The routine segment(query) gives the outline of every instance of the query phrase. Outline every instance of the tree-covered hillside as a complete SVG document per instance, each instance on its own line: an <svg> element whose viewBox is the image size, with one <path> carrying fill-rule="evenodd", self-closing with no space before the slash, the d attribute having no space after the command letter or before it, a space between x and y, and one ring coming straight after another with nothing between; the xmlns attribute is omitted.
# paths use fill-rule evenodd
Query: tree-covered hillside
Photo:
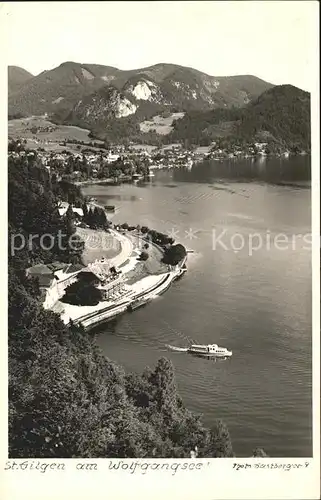
<svg viewBox="0 0 321 500"><path fill-rule="evenodd" d="M184 117L175 121L173 125L174 129L169 135L165 137L166 142L171 143L180 142L198 145L208 145L217 137L223 137L230 134L233 132L236 121L241 119L242 111L240 108L225 109L227 108L218 108L218 109L207 111L197 111L185 113Z"/></svg>
<svg viewBox="0 0 321 500"><path fill-rule="evenodd" d="M310 94L290 85L281 85L269 90L265 92L254 102L249 104L242 114L240 122L237 125L236 134L248 139L255 137L259 134L264 138L264 134L270 142L280 142L291 147L296 145L306 150L310 149Z"/></svg>

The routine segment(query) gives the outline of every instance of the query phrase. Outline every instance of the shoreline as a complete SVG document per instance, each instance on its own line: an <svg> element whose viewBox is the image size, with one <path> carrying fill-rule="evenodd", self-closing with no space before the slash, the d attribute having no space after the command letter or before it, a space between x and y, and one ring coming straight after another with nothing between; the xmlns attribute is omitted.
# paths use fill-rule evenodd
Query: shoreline
<svg viewBox="0 0 321 500"><path fill-rule="evenodd" d="M267 161L271 159L287 160L291 158L304 157L311 157L311 153L308 152L304 154L268 154L248 155L228 156L230 155L222 156L205 156L201 159L193 162L192 167L196 166L202 162L213 161L221 162L226 161L232 161L247 160L251 161L255 160L262 161L262 160ZM116 180L113 178L108 178L98 179L95 178L81 181L72 181L76 186L105 185L113 186L130 183L134 183L135 181L131 181L120 178ZM178 169L185 169L189 170L192 168L184 165L180 165L171 164L169 165L163 165L150 167L151 172Z"/></svg>

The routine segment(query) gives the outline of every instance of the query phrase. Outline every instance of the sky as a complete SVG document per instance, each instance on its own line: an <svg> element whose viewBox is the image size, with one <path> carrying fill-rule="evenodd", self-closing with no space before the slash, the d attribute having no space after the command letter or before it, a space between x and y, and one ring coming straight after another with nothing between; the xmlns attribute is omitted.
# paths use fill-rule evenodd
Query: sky
<svg viewBox="0 0 321 500"><path fill-rule="evenodd" d="M66 61L101 64L122 69L135 69L163 62L189 66L214 76L220 76L252 74L274 84L288 83L309 91L314 85L316 74L318 19L318 1L253 1L135 2L92 2L5 2L0 4L1 25L5 27L6 55L8 64L22 67L35 75L45 70L49 70Z"/></svg>

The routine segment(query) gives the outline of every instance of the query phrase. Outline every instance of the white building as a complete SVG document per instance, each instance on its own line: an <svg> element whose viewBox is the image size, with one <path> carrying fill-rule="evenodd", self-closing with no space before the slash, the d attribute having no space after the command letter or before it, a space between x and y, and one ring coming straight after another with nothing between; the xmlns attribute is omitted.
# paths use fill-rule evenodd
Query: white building
<svg viewBox="0 0 321 500"><path fill-rule="evenodd" d="M106 159L108 163L112 163L116 161L120 158L120 155L116 154L109 153L107 157L106 158Z"/></svg>

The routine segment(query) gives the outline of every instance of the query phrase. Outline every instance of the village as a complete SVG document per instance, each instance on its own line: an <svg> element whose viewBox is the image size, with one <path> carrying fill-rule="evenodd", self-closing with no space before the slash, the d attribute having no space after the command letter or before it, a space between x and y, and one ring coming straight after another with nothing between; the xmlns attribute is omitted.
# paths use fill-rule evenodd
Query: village
<svg viewBox="0 0 321 500"><path fill-rule="evenodd" d="M35 152L39 161L53 174L76 184L95 183L117 184L128 182L148 181L155 175L154 171L161 169L178 169L183 168L188 170L204 161L214 161L233 160L245 158L262 160L270 156L277 156L288 157L291 153L284 148L271 145L267 139L260 142L240 140L237 136L233 140L226 138L219 138L206 146L199 146L179 143L162 145L135 144L131 142L116 144L93 138L89 130L81 129L77 127L56 125L48 120L46 116L36 116L25 119L9 120L9 139L11 143L9 150L9 155L25 155L25 147L30 150L29 155ZM299 154L306 154L304 150Z"/></svg>
<svg viewBox="0 0 321 500"><path fill-rule="evenodd" d="M41 147L37 142L33 142L33 149L37 152L37 157L50 172L76 184L95 182L101 182L115 184L126 182L136 182L152 179L155 170L181 168L190 169L195 165L205 160L216 160L250 158L263 158L269 156L269 148L268 143L254 143L244 147L237 145L222 145L214 143L209 147L204 146L186 150L181 144L175 144L159 148L151 146L137 145L124 146L118 145L105 149L96 147L90 143L83 145L78 149L71 148L68 142L59 143L61 150L52 150ZM25 145L27 140L22 138L16 141L15 151L9 151L9 155L22 156L26 154L23 150L19 151L20 144ZM290 153L285 150L277 156L288 157ZM32 151L27 155L33 155Z"/></svg>
<svg viewBox="0 0 321 500"><path fill-rule="evenodd" d="M52 173L64 178L76 184L88 181L101 181L113 183L128 182L134 182L155 176L153 170L168 168L191 168L194 163L203 160L208 152L199 147L200 151L192 151L184 149L181 145L172 145L162 148L158 148L151 146L131 146L117 145L105 150L100 144L100 148L94 146L90 143L82 144L80 148L74 148L75 143L61 142L59 151L47 143L45 149L37 139L23 138L16 139L14 148L8 154L16 157L25 155L24 146L32 147L41 163ZM34 155L31 150L28 155Z"/></svg>

